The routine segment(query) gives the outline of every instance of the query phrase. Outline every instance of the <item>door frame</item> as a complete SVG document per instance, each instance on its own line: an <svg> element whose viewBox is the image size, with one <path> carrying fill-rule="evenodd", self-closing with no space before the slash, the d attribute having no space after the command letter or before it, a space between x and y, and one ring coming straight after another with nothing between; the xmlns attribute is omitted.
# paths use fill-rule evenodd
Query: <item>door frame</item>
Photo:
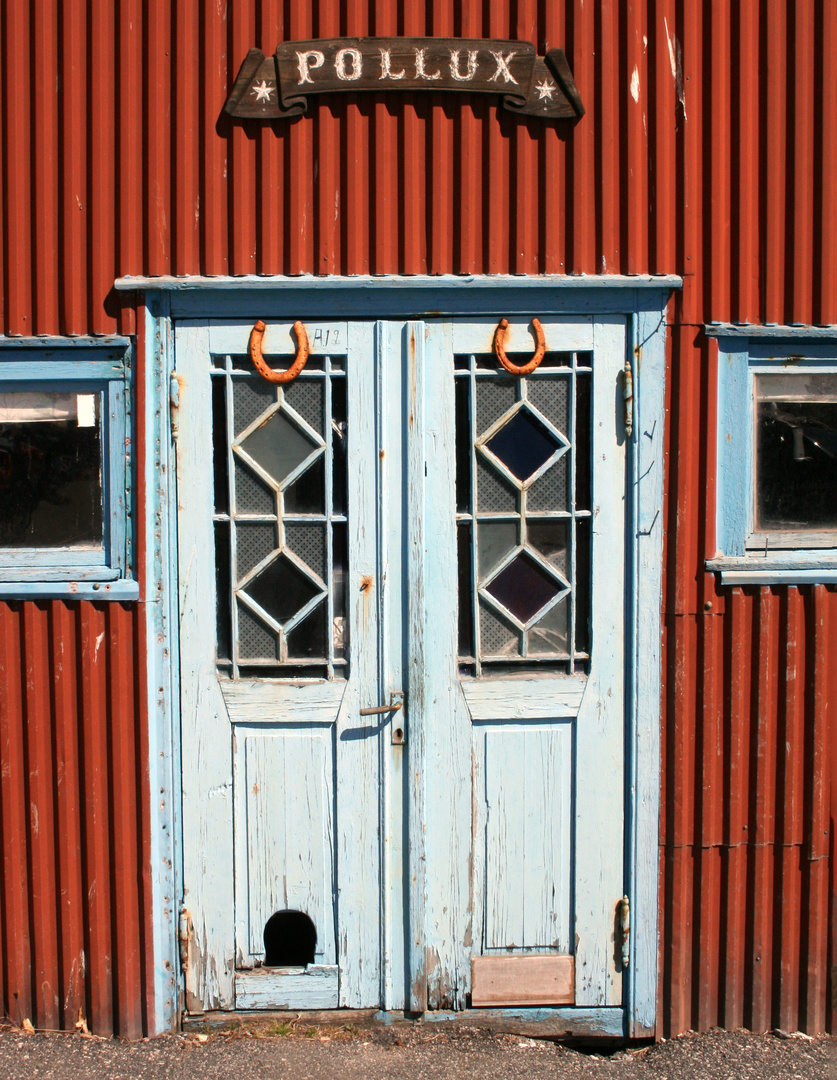
<svg viewBox="0 0 837 1080"><path fill-rule="evenodd" d="M154 967L149 976L149 1030L159 1032L176 1028L182 1010L178 926L182 879L176 498L172 436L176 436L178 387L174 373L173 324L180 318L241 318L243 311L265 319L329 318L398 319L609 314L626 316L633 372L633 430L628 453L627 610L625 732L625 887L631 910L630 957L622 1008L512 1010L524 1020L579 1033L643 1038L655 1035L658 944L658 849L660 764L661 612L664 464L664 404L668 300L683 280L675 275L603 276L318 278L258 277L120 278L114 288L138 294L138 423L141 427L147 507L137 570L144 598L148 716L149 809Z"/></svg>

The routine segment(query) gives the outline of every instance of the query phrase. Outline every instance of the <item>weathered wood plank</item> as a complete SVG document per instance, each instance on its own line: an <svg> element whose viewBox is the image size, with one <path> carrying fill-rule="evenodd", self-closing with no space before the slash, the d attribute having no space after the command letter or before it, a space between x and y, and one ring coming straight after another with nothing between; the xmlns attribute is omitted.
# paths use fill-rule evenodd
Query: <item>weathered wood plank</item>
<svg viewBox="0 0 837 1080"><path fill-rule="evenodd" d="M350 631L351 675L338 715L336 733L336 861L339 885L337 899L338 962L340 969L340 1006L358 1008L380 1003L380 939L381 907L379 726L377 717L360 717L359 708L380 705L377 629L378 617L375 432L374 325L358 322L350 327L350 350L347 361L348 424L347 502L349 510L349 573L347 583L347 609Z"/></svg>
<svg viewBox="0 0 837 1080"><path fill-rule="evenodd" d="M250 735L244 739L242 803L246 813L246 862L236 870L246 877L247 892L236 892L249 898L249 954L254 957L264 955L263 930L269 918L278 910L303 911L313 922L317 931L316 956L331 964L335 961L333 902L334 879L333 790L332 780L334 765L332 733L328 728L309 730L304 728L263 736Z"/></svg>
<svg viewBox="0 0 837 1080"><path fill-rule="evenodd" d="M613 406L626 351L626 327L623 319L597 321L593 392L592 489L593 531L592 592L594 616L592 653L588 681L576 723L575 873L576 1003L591 1006L614 1005L622 1002L622 977L617 970L613 947L614 917L624 886L624 679L625 657L624 617L625 483L625 447L619 410Z"/></svg>
<svg viewBox="0 0 837 1080"><path fill-rule="evenodd" d="M529 955L525 956L490 956L474 957L472 961L472 1005L477 1006L525 1006L573 1004L575 983L574 960L571 955Z"/></svg>
<svg viewBox="0 0 837 1080"><path fill-rule="evenodd" d="M497 322L487 320L473 321L465 319L452 320L452 346L455 353L494 353L493 339L497 324L502 316L508 315L509 325L506 331L505 348L507 353L534 353L535 342L530 326L532 316L540 318L547 351L592 351L594 341L592 316L574 316L545 318L539 313L537 297L530 300L531 314L517 316L498 310Z"/></svg>
<svg viewBox="0 0 837 1080"><path fill-rule="evenodd" d="M305 327L309 342L310 355L344 355L348 346L348 325L346 321L326 321L319 319L305 319ZM224 320L210 323L210 349L215 354L230 354L239 355L247 353L250 334L255 320ZM262 351L265 356L289 355L297 352L297 343L293 328L294 319L269 321L262 342Z"/></svg>
<svg viewBox="0 0 837 1080"><path fill-rule="evenodd" d="M338 1007L339 987L339 975L337 965L310 965L305 968L272 969L264 968L249 972L237 972L235 976L236 1005L239 1010L285 1010L334 1009Z"/></svg>
<svg viewBox="0 0 837 1080"><path fill-rule="evenodd" d="M536 678L518 677L488 680L462 679L461 686L473 721L480 721L565 719L575 717L582 699L587 678L584 674L562 678Z"/></svg>
<svg viewBox="0 0 837 1080"><path fill-rule="evenodd" d="M176 333L176 353L181 391L182 424L177 450L178 493L180 510L178 534L179 562L181 670L190 674L181 680L183 871L184 903L191 917L192 933L189 962L186 968L186 1008L191 1011L235 1007L234 988L233 798L230 725L215 671L215 566L212 527L213 495L212 471L204 466L212 457L208 333L205 327Z"/></svg>
<svg viewBox="0 0 837 1080"><path fill-rule="evenodd" d="M275 681L240 681L220 680L221 689L232 723L236 724L253 723L334 723L346 688L346 683L342 681L327 682L322 680L309 683L287 683Z"/></svg>

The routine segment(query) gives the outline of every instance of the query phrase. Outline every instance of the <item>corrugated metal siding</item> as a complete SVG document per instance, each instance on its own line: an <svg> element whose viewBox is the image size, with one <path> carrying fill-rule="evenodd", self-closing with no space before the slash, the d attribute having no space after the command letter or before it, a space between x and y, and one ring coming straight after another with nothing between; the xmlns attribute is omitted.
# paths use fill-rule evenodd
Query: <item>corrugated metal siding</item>
<svg viewBox="0 0 837 1080"><path fill-rule="evenodd" d="M663 812L661 843L662 903L660 1004L663 1033L714 1027L822 1031L826 1027L829 973L829 893L833 854L829 803L834 739L829 703L836 691L834 635L837 617L837 591L820 587L731 589L723 618L709 613L666 616L665 627L668 664L664 697Z"/></svg>
<svg viewBox="0 0 837 1080"><path fill-rule="evenodd" d="M144 915L150 900L146 879L148 821L142 793L146 774L145 722L138 702L138 611L124 604L0 602L0 853L3 869L0 897L0 958L4 1015L19 1025L26 1017L39 1028L71 1028L83 1016L93 1031L138 1037L145 1027L145 989L149 958Z"/></svg>
<svg viewBox="0 0 837 1080"><path fill-rule="evenodd" d="M0 7L2 322L6 334L132 332L134 311L111 292L113 279L123 274L596 273L678 272L685 288L672 305L666 591L666 693L661 1021L664 1030L787 1016L787 1026L821 1027L825 1013L824 965L833 935L834 855L821 856L812 831L823 813L832 831L834 789L821 748L830 745L823 684L810 673L837 667L818 614L834 602L823 590L719 593L702 560L713 548L714 355L699 329L705 321L837 323L837 55L837 5L821 0L597 0L367 0L249 0L107 1L9 0ZM514 37L565 48L588 113L574 129L521 121L488 102L436 97L332 98L295 123L233 125L221 110L240 63L251 44L271 53L278 40L341 34L410 34ZM747 826L758 832L763 801L802 828L802 840L746 839L722 830L708 847L693 827L706 802L747 808ZM772 737L761 701L782 694L782 723L804 759L799 790L774 763L761 768ZM759 951L760 921L799 911L799 934L793 947ZM741 663L765 689L731 694L736 618L751 628ZM747 908L744 944L718 952L727 895ZM736 735L718 764L706 742L712 731ZM786 623L796 611L793 650Z"/></svg>
<svg viewBox="0 0 837 1080"><path fill-rule="evenodd" d="M764 0L739 6L730 0L601 0L595 4L504 0L375 0L353 3L266 0L91 3L10 0L2 10L3 93L2 158L9 166L2 192L4 328L10 334L129 330L131 313L120 318L111 282L123 274L680 272L689 278L678 315L697 325L709 319L815 323L837 321L837 196L835 192L837 103L833 80L837 11L818 0ZM588 113L575 128L522 121L492 103L433 95L332 97L295 123L235 124L223 112L224 101L248 46L271 52L281 38L388 33L516 37L567 50Z"/></svg>

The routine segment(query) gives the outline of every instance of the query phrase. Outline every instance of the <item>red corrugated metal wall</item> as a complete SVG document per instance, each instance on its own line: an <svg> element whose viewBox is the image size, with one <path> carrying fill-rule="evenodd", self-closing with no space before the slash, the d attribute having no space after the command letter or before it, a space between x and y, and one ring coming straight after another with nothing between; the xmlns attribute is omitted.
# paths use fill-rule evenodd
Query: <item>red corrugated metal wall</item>
<svg viewBox="0 0 837 1080"><path fill-rule="evenodd" d="M139 703L138 610L127 605L53 601L0 603L0 841L3 869L0 891L0 953L4 1013L17 1025L27 1017L40 1028L71 1028L83 1016L93 1030L137 1037L145 1026L145 988L149 957L143 916L150 899L147 876L149 822L142 795L147 756L144 720Z"/></svg>
<svg viewBox="0 0 837 1080"><path fill-rule="evenodd" d="M714 355L700 328L706 320L790 323L837 323L837 5L823 0L442 0L238 0L234 5L212 0L7 0L0 9L2 64L2 324L7 334L132 332L134 312L112 292L113 278L124 274L681 273L686 284L672 305L669 435L662 883L661 1030L722 1023L819 1029L833 1022L825 991L834 938L833 791L828 750L834 742L825 675L837 666L834 593L825 589L717 590L702 561L713 549ZM221 110L239 64L253 44L270 53L279 39L374 34L512 37L565 48L588 113L575 128L520 121L487 101L445 97L333 98L296 123L232 124Z"/></svg>

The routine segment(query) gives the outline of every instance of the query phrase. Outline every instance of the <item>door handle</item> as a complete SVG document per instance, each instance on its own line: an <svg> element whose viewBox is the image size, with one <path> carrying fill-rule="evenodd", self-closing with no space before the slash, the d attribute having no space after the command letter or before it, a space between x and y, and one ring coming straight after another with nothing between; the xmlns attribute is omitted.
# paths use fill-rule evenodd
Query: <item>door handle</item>
<svg viewBox="0 0 837 1080"><path fill-rule="evenodd" d="M400 692L392 692L391 699L389 704L373 707L360 709L358 713L362 716L376 715L399 711L403 706L403 694Z"/></svg>

